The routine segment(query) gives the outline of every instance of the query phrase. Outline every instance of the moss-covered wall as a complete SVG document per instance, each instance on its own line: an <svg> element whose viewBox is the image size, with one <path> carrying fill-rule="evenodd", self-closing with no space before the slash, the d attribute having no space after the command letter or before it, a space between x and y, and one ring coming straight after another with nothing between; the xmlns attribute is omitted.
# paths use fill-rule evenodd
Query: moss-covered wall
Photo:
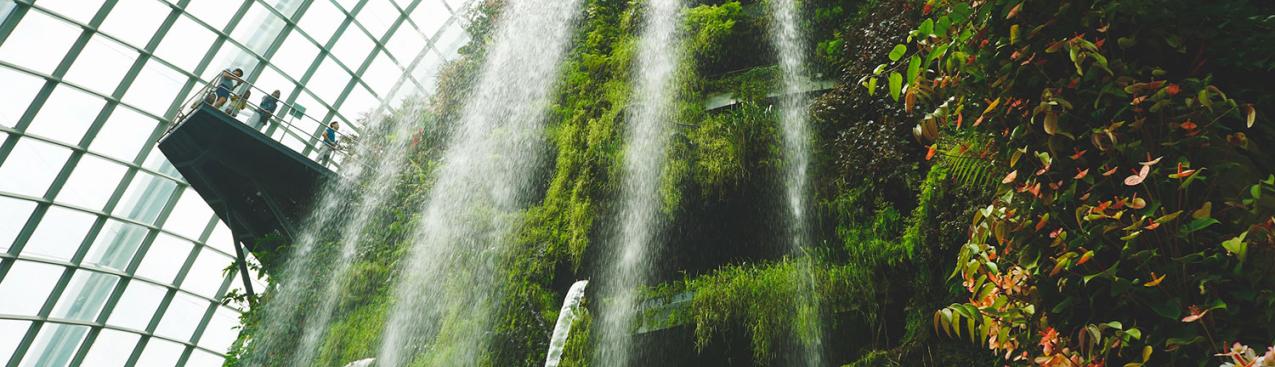
<svg viewBox="0 0 1275 367"><path fill-rule="evenodd" d="M933 9L963 2L894 0L810 0L802 2L811 53L820 78L838 81L835 88L815 98L810 112L816 135L812 185L816 208L813 250L799 257L787 257L783 239L778 116L765 94L777 89L778 73L768 42L765 3L746 1L703 1L689 8L685 17L686 60L680 67L678 118L662 180L663 213L670 225L659 248L658 281L647 290L651 298L694 292L689 306L673 313L678 330L638 337L659 339L642 343L681 350L647 351L651 362L706 364L696 358L668 361L659 359L699 353L722 365L782 365L814 332L821 336L826 362L852 366L1003 365L980 345L936 334L934 311L970 299L965 287L950 278L960 249L969 241L970 218L990 201L1007 169L965 153L970 146L990 146L1007 140L1007 132L962 130L944 135L928 152L911 131L928 113L888 98L884 86L874 91L863 86L898 44L914 41L914 30ZM493 348L485 353L485 364L500 366L541 365L559 306L570 283L596 275L602 239L611 227L624 141L640 0L589 0L565 66L545 132L553 162L539 173L540 198L526 208L508 257L499 260L506 271ZM429 116L416 136L410 170L400 181L397 204L386 209L367 238L323 341L317 365L333 366L374 355L390 303L389 286L402 270L397 265L414 220L412 210L430 186L432 168L481 61L491 24L503 1L484 0L471 16L474 41L462 50L460 59L444 67L436 97L404 110L421 109ZM587 303L564 353L563 366L590 365L592 316ZM802 288L792 280L808 268L817 285L822 324L817 326L790 308ZM255 310L244 315L244 330L226 365L235 365L254 334L261 315ZM704 97L729 92L741 103L720 111L704 111Z"/></svg>

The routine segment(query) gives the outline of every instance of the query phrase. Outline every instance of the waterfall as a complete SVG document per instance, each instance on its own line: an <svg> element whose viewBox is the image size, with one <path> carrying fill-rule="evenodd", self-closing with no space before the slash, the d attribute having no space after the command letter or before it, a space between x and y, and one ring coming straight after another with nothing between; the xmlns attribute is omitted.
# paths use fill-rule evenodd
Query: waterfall
<svg viewBox="0 0 1275 367"><path fill-rule="evenodd" d="M545 367L558 367L565 344L569 336L573 323L576 318L576 311L584 295L584 290L588 283L588 280L582 280L574 283L570 288L565 298L556 323L551 336L549 348L546 359Z"/></svg>
<svg viewBox="0 0 1275 367"><path fill-rule="evenodd" d="M325 270L343 263L346 269L353 258L345 250L336 255L316 251L324 241L336 236L332 228L343 222L348 225L338 227L345 232L362 232L362 225L355 226L349 223L366 223L371 209L383 204L387 195L360 195L359 183L384 174L395 171L382 164L375 170L368 170L368 166L360 164L347 164L341 173L345 180L335 180L323 186L316 200L316 205L295 238L292 249L287 255L287 260L270 293L270 301L264 304L259 329L244 360L246 365L254 366L284 364L279 355L295 355L290 365L306 366L313 351L298 348L297 338L312 329L326 329L326 318L315 320L310 303L323 298L331 298L327 284L338 281L333 273ZM386 130L384 125L389 119L368 119L368 125L364 127L364 141L391 138L375 133ZM356 144L352 160L370 156L377 148L371 144ZM390 129L400 129L415 123L405 118ZM361 214L351 217L350 213L353 208L368 208L364 210L354 210ZM352 248L357 243L345 242L342 247Z"/></svg>
<svg viewBox="0 0 1275 367"><path fill-rule="evenodd" d="M327 277L318 291L317 307L309 308L309 317L305 322L298 349L292 360L291 366L311 366L319 348L319 344L330 325L333 310L341 296L342 287L349 277L349 271L357 257L358 249L372 221L394 195L395 186L407 160L412 131L425 119L420 108L412 108L406 116L400 116L390 127L389 140L380 145L376 155L377 159L370 159L373 170L358 196L362 198L353 209L352 216L345 221L340 231L340 253L325 270ZM373 119L380 119L384 116L374 116Z"/></svg>
<svg viewBox="0 0 1275 367"><path fill-rule="evenodd" d="M541 165L544 144L543 125L550 97L580 9L580 0L539 1L511 0L505 3L471 94L463 108L454 133L434 174L436 180L419 212L418 223L392 292L395 302L389 312L377 358L378 366L391 367L415 363L456 366L477 365L482 354L488 351L491 331L495 329L493 315L500 306L502 280L507 270L496 266L505 255L510 234L531 191L534 169Z"/></svg>
<svg viewBox="0 0 1275 367"><path fill-rule="evenodd" d="M628 111L628 132L623 164L622 189L617 233L612 238L600 301L601 340L594 358L597 365L627 365L632 351L632 330L638 303L638 289L646 284L650 276L653 244L659 231L659 209L662 204L659 192L671 122L675 118L674 97L676 86L676 72L681 59L681 45L677 32L683 6L680 0L652 0L643 2L646 7L642 18L644 22L638 43L637 62L634 72L633 104Z"/></svg>
<svg viewBox="0 0 1275 367"><path fill-rule="evenodd" d="M811 83L806 68L806 39L800 26L799 0L769 0L772 25L770 32L782 74L783 97L780 106L780 111L783 140L785 197L788 208L788 223L791 251L801 262L797 283L802 289L802 299L795 300L798 312L803 312L805 317L798 317L811 321L806 325L795 325L804 334L802 340L806 350L804 364L812 366L821 365L821 325L819 321L819 305L813 275L813 259L809 256L800 256L809 244L810 236L807 226L808 171L810 163L810 135L807 110L810 102L803 92L805 86Z"/></svg>

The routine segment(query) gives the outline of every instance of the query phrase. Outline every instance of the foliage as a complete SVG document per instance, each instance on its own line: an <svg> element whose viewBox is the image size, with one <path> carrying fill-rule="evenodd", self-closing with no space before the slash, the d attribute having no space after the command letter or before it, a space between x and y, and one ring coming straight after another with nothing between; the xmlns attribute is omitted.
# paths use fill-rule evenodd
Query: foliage
<svg viewBox="0 0 1275 367"><path fill-rule="evenodd" d="M1244 132L1253 127L1256 108L1231 99L1198 67L1183 71L1149 56L1197 35L1185 32L1150 38L1130 24L1155 22L1159 13L1139 2L1098 1L1084 4L1006 0L986 2L928 1L921 10L924 19L862 84L869 90L878 78L889 78L889 95L906 109L929 111L918 119L917 138L933 143L935 135L970 129L999 137L987 145L961 148L1008 170L992 203L975 213L968 244L962 248L954 274L971 294L970 301L939 310L934 316L935 328L984 343L1008 361L1045 365L1145 363L1152 361L1199 360L1219 349L1218 342L1240 338L1271 339L1270 329L1252 327L1275 320L1270 272L1245 270L1269 266L1272 258L1247 256L1250 248L1271 248L1271 203L1261 195L1272 189L1251 157Z"/></svg>

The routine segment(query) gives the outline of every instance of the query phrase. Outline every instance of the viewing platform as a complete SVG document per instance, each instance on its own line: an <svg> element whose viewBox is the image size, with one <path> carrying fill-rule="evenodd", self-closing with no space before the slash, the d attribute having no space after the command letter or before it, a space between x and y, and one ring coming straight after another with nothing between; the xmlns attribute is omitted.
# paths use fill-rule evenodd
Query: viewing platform
<svg viewBox="0 0 1275 367"><path fill-rule="evenodd" d="M324 124L304 114L304 108L278 101L278 111L266 116L264 125L253 127L252 122L261 122L261 110L257 104L245 101L236 117L213 106L215 86L222 80L220 74L190 101L158 143L158 147L191 186L207 203L232 232L241 267L244 261L243 249L255 254L273 253L281 241L261 241L274 233L286 241L293 241L325 182L338 178L341 165L349 157L339 148L355 139L341 134L327 162L321 163ZM234 88L237 94L251 89L256 97L268 94L243 82ZM268 269L276 264L262 263Z"/></svg>

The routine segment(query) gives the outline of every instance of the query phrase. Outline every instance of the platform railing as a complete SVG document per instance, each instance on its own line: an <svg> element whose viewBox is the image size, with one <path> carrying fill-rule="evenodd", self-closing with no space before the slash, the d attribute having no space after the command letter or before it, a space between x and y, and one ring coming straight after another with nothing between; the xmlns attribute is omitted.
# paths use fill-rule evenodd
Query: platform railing
<svg viewBox="0 0 1275 367"><path fill-rule="evenodd" d="M356 136L337 132L338 145L332 147L327 164L321 161L322 145L326 144L323 135L326 131L327 124L304 113L304 109L298 110L295 105L287 103L281 99L277 99L276 109L264 123L258 124L263 109L253 99L260 101L269 93L245 81L237 79L226 102L216 111L269 135L272 139L302 155L339 173L342 164L350 160L350 149L357 140ZM188 117L204 105L213 106L217 98L215 91L225 77L223 72L219 72L210 82L197 81L204 85L184 102L175 119L163 136L166 136L185 122ZM238 107L238 100L244 91L253 91L234 116L226 112L229 106ZM277 127L271 134L269 128L273 125ZM315 136L312 131L320 131L319 135Z"/></svg>

